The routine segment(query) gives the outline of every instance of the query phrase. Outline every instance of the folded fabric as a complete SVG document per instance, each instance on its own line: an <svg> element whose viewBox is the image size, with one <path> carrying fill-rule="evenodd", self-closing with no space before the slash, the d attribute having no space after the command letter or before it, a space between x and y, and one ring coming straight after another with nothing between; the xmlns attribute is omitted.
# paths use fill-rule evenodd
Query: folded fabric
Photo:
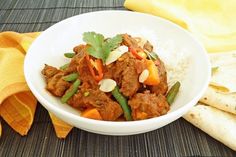
<svg viewBox="0 0 236 157"><path fill-rule="evenodd" d="M21 135L26 135L28 132L33 122L35 112L37 103L36 99L30 91L25 81L23 70L24 57L30 45L33 41L40 33L38 32L30 33L26 33L22 34L14 32L2 32L0 35L0 75L1 73L0 82L0 113L2 118L17 132ZM56 134L61 138L65 137L70 131L71 129L68 124L62 123L59 119L56 124L54 122L56 118L55 116L53 122L57 129L58 130L63 129L63 134ZM1 134L1 129L0 128L0 136ZM58 125L59 122L62 125ZM0 127L1 128L1 122Z"/></svg>
<svg viewBox="0 0 236 157"><path fill-rule="evenodd" d="M136 11L148 13L162 17L168 19L193 33L195 37L199 38L199 40L203 42L208 52L216 52L234 50L236 49L236 20L235 22L236 14L235 12L236 8L236 4L234 0L172 0L125 0L124 6L129 9Z"/></svg>
<svg viewBox="0 0 236 157"><path fill-rule="evenodd" d="M65 138L72 129L73 128L72 126L57 118L54 114L50 113L49 114L51 119L55 130L56 134L58 138Z"/></svg>

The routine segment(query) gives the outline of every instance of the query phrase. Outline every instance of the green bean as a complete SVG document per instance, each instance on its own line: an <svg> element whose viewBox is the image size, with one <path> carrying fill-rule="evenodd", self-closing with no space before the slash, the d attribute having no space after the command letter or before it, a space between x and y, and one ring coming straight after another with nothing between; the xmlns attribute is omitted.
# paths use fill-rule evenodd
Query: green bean
<svg viewBox="0 0 236 157"><path fill-rule="evenodd" d="M148 54L152 57L150 58L155 61L156 60L159 58L157 54L155 52L152 52Z"/></svg>
<svg viewBox="0 0 236 157"><path fill-rule="evenodd" d="M66 103L78 90L78 88L81 82L78 78L72 85L72 88L70 89L62 96L61 101L62 103Z"/></svg>
<svg viewBox="0 0 236 157"><path fill-rule="evenodd" d="M167 101L169 104L170 106L172 104L179 90L180 86L181 85L179 81L177 81L171 88L167 94L167 98L166 96L167 100Z"/></svg>
<svg viewBox="0 0 236 157"><path fill-rule="evenodd" d="M64 56L68 58L73 58L75 55L75 53L65 53Z"/></svg>
<svg viewBox="0 0 236 157"><path fill-rule="evenodd" d="M131 121L132 119L131 114L131 110L129 106L128 105L127 100L120 92L118 86L116 86L112 92L112 94L119 103L123 110L125 118L127 119L125 120Z"/></svg>
<svg viewBox="0 0 236 157"><path fill-rule="evenodd" d="M69 67L69 63L66 64L60 67L61 70L64 70Z"/></svg>
<svg viewBox="0 0 236 157"><path fill-rule="evenodd" d="M72 82L76 80L78 77L79 76L78 73L71 73L71 74L64 76L63 79L64 80L68 82Z"/></svg>
<svg viewBox="0 0 236 157"><path fill-rule="evenodd" d="M160 57L154 52L149 52L145 50L144 52L145 52L149 59L154 61L158 59Z"/></svg>

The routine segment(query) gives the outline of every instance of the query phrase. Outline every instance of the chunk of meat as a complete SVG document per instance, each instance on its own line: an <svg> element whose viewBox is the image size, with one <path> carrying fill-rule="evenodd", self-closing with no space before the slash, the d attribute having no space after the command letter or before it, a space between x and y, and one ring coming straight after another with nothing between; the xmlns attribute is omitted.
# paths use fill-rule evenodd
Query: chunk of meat
<svg viewBox="0 0 236 157"><path fill-rule="evenodd" d="M166 100L165 96L164 96L161 94L157 95L155 94L151 94L150 91L146 91L143 93L138 93L133 96L128 102L128 103L131 107L132 113L132 117L134 120L138 120L151 118L156 117L163 115L167 113L169 109L169 106Z"/></svg>
<svg viewBox="0 0 236 157"><path fill-rule="evenodd" d="M123 38L122 44L126 45L127 47L131 47L135 50L138 51L142 51L142 49L138 44L137 40L136 39L131 37L130 35L126 34L122 34L122 38Z"/></svg>
<svg viewBox="0 0 236 157"><path fill-rule="evenodd" d="M138 76L139 77L137 73L135 68L130 66L128 67L124 70L122 74L123 76L121 84L121 86L120 90L125 96L130 97L132 96L138 91L140 84L138 80Z"/></svg>
<svg viewBox="0 0 236 157"><path fill-rule="evenodd" d="M78 63L77 70L80 75L80 80L83 82L87 82L90 86L89 88L95 89L98 88L98 84L92 75L89 69L86 58L85 57L84 55L83 57L77 60Z"/></svg>
<svg viewBox="0 0 236 157"><path fill-rule="evenodd" d="M87 48L86 45L82 44L79 45L74 47L73 50L75 53L75 54L79 54L81 57L85 54L82 53L86 52Z"/></svg>
<svg viewBox="0 0 236 157"><path fill-rule="evenodd" d="M116 64L115 63L111 63L111 64L104 66L104 77L102 78L106 79L111 78L113 79L114 72L116 71Z"/></svg>
<svg viewBox="0 0 236 157"><path fill-rule="evenodd" d="M141 74L146 68L147 70L147 66L144 59L140 60L136 60L135 67L138 74Z"/></svg>
<svg viewBox="0 0 236 157"><path fill-rule="evenodd" d="M123 44L127 46L128 47L139 47L138 44L138 42L133 38L129 35L127 34L122 34L123 42Z"/></svg>
<svg viewBox="0 0 236 157"><path fill-rule="evenodd" d="M155 62L158 69L159 79L160 77L160 83L156 86L151 86L149 87L151 91L152 92L156 94L161 94L165 95L168 89L167 79L167 75L165 67L163 62L158 58Z"/></svg>
<svg viewBox="0 0 236 157"><path fill-rule="evenodd" d="M77 51L77 53L72 59L70 63L68 68L65 71L66 75L67 74L74 72L78 72L80 76L80 80L83 82L88 82L88 83L90 86L90 88L97 88L97 83L96 81L91 74L88 66L87 61L85 55L86 57L86 46L84 45L79 45L77 49L74 51Z"/></svg>
<svg viewBox="0 0 236 157"><path fill-rule="evenodd" d="M139 76L136 69L136 60L133 56L133 55L129 53L126 53L120 57L116 62L109 66L108 65L105 74L105 78L109 78L109 77L115 80L119 86L122 93L124 95L128 97L130 97L134 95L138 90L140 86L138 79Z"/></svg>
<svg viewBox="0 0 236 157"><path fill-rule="evenodd" d="M167 80L167 76L165 68L164 63L158 58L156 62L157 63L157 67L159 71L160 83L156 86L148 86L148 87L151 91L152 92L157 94L161 94L165 95L168 89ZM123 40L123 44L129 47L131 47L138 51L143 49L138 46L138 42L133 38L129 35L127 34L123 34L122 36ZM145 66L142 62L143 61L136 61L136 67L135 65L138 74L139 74L144 70ZM143 48L148 51L151 52L153 51L153 47L148 40L144 45L144 47ZM118 68L118 72L116 73L120 74L119 71L119 70L123 70Z"/></svg>
<svg viewBox="0 0 236 157"><path fill-rule="evenodd" d="M128 34L122 34L123 42L123 44L127 46L127 47L131 47L138 51L140 50L141 52L142 48L142 47L140 47L137 40ZM148 41L146 41L146 42L143 46L143 49L148 50L146 51L152 52L153 50L153 45Z"/></svg>
<svg viewBox="0 0 236 157"><path fill-rule="evenodd" d="M47 81L47 84L46 89L52 94L59 97L63 96L65 92L70 86L71 85L70 83L63 80L64 72L59 70L54 67L46 65L45 64L44 70L43 68L42 73L45 77Z"/></svg>
<svg viewBox="0 0 236 157"><path fill-rule="evenodd" d="M77 72L77 66L79 66L81 59L86 55L87 47L87 46L82 44L80 45L79 45L75 47L74 47L73 51L77 54L71 59L70 65L69 63L69 66L65 71L66 74L70 73Z"/></svg>
<svg viewBox="0 0 236 157"><path fill-rule="evenodd" d="M42 69L42 73L45 77L48 82L48 79L52 77L56 74L60 72L61 71L56 68L52 66L50 66L46 64L45 65L45 66L43 70Z"/></svg>
<svg viewBox="0 0 236 157"><path fill-rule="evenodd" d="M152 44L148 41L144 44L143 48L148 51L151 52L153 51L153 45L150 45Z"/></svg>
<svg viewBox="0 0 236 157"><path fill-rule="evenodd" d="M103 92L98 89L94 90L95 89L89 89L82 87L82 88L79 93L75 94L68 102L68 104L74 107L76 107L82 110L93 107L97 108L102 117L103 120L112 121L116 120L119 117L123 114L123 111L118 103L114 101L107 95ZM87 95L83 94L86 92L90 94Z"/></svg>

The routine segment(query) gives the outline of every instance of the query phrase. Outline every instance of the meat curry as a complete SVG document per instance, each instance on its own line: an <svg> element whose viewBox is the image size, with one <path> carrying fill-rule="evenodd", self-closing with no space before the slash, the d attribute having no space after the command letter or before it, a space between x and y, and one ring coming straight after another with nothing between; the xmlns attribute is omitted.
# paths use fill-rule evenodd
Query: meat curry
<svg viewBox="0 0 236 157"><path fill-rule="evenodd" d="M81 44L73 48L73 53L65 53L66 57L71 58L70 62L59 68L48 65L46 65L42 71L46 81L46 89L53 95L61 98L61 101L81 111L81 116L84 117L98 120L113 121L119 121L142 120L160 116L166 114L169 110L171 104L179 89L179 82L177 82L167 94L168 89L167 80L167 73L164 64L160 59L153 51L153 45L148 41L141 38L134 38L127 34L119 34L112 38L106 38L102 35L94 32L87 32L83 34L84 44Z"/></svg>

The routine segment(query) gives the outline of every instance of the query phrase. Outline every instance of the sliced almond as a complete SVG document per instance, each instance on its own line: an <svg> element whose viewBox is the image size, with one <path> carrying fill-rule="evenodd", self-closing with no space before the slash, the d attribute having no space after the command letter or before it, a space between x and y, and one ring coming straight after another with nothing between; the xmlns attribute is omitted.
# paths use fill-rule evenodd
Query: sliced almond
<svg viewBox="0 0 236 157"><path fill-rule="evenodd" d="M143 70L139 77L139 82L142 83L147 79L149 75L149 71L146 69L144 70Z"/></svg>
<svg viewBox="0 0 236 157"><path fill-rule="evenodd" d="M115 88L117 84L114 80L110 79L102 79L98 84L100 85L99 89L104 92L110 92Z"/></svg>
<svg viewBox="0 0 236 157"><path fill-rule="evenodd" d="M117 48L111 52L110 53L107 59L106 60L106 65L111 64L113 62L114 62L122 55L126 52L128 52L128 47L123 45Z"/></svg>

